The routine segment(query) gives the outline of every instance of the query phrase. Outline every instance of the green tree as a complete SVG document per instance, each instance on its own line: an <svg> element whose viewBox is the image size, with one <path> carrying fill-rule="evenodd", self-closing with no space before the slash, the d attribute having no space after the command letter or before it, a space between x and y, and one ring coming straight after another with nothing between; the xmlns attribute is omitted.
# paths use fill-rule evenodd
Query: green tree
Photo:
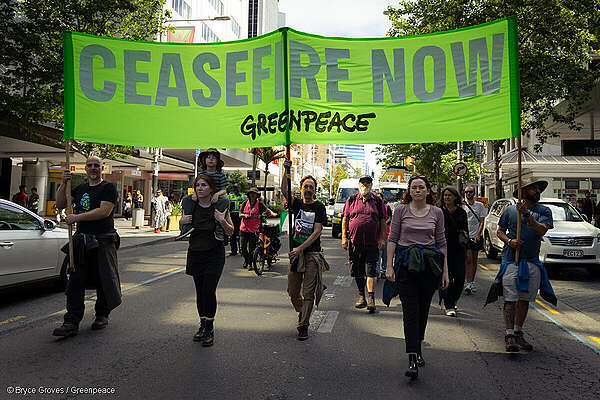
<svg viewBox="0 0 600 400"><path fill-rule="evenodd" d="M437 187L438 195L444 186L453 184L457 178L452 169L455 164L457 159L456 142L451 143L429 143L386 145L379 146L375 149L378 155L378 162L385 168L396 165L403 165L405 157L409 156L413 158L415 167L417 173L425 176L431 183ZM464 181L477 180L477 164L472 160L464 161L468 168L468 172L463 178ZM469 147L469 143L464 144Z"/></svg>
<svg viewBox="0 0 600 400"><path fill-rule="evenodd" d="M269 173L268 166L273 162L279 159L283 159L285 156L285 150L276 150L271 147L264 147L262 148L256 148L256 157L260 160L265 164L264 174L264 178L263 199L266 199L267 178Z"/></svg>
<svg viewBox="0 0 600 400"><path fill-rule="evenodd" d="M32 131L35 124L47 124L62 129L63 123L63 72L62 31L72 31L137 40L151 40L168 28L164 24L170 16L170 12L163 12L164 0L5 0L0 7L0 29L3 33L0 37L0 99L0 114L12 124L18 127L25 133ZM123 146L88 145L74 143L75 149L85 152L93 150L110 158L132 153L131 149Z"/></svg>
<svg viewBox="0 0 600 400"><path fill-rule="evenodd" d="M245 193L249 188L249 186L246 177L242 172L238 170L233 170L235 171L226 172L229 184L228 190L231 191L231 186L236 183L240 185L242 193Z"/></svg>
<svg viewBox="0 0 600 400"><path fill-rule="evenodd" d="M339 167L337 174L334 174L335 178L333 184L333 190L330 190L331 184L331 176L329 172L323 177L320 183L323 189L328 191L330 195L330 198L335 198L340 182L343 179L349 178L350 176L343 168Z"/></svg>
<svg viewBox="0 0 600 400"><path fill-rule="evenodd" d="M467 1L455 0L416 0L412 1L400 1L398 8L389 7L388 11L392 25L389 36L406 36L455 29L487 22L508 16L517 16L521 107L521 135L535 133L541 145L549 138L558 136L557 132L548 129L545 122L552 120L565 124L574 130L580 130L583 125L575 120L581 107L589 98L594 83L600 76L600 68L588 68L591 54L598 51L598 36L600 32L600 0L565 1L561 0L481 0ZM502 140L491 143L496 150L504 144ZM554 106L562 100L564 105L559 108ZM497 182L496 190L502 190L501 183ZM535 150L541 150L539 144ZM495 193L501 197L504 193Z"/></svg>

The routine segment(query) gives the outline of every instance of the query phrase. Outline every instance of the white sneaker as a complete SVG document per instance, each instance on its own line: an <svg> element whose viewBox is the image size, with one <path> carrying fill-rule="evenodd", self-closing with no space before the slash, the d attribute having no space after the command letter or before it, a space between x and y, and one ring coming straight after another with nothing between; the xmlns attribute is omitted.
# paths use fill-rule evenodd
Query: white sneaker
<svg viewBox="0 0 600 400"><path fill-rule="evenodd" d="M477 289L474 282L471 282L471 291L472 293L476 293L477 291Z"/></svg>
<svg viewBox="0 0 600 400"><path fill-rule="evenodd" d="M472 294L473 285L470 281L470 283L467 283L464 289L464 292L468 295Z"/></svg>
<svg viewBox="0 0 600 400"><path fill-rule="evenodd" d="M457 316L456 311L454 309L450 309L448 310L447 310L445 314L447 315L445 316L455 317Z"/></svg>

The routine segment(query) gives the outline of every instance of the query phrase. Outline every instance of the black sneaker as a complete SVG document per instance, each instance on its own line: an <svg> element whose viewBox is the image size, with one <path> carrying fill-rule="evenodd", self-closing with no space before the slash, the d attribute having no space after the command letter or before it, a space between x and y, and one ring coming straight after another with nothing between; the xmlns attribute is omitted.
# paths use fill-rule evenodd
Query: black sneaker
<svg viewBox="0 0 600 400"><path fill-rule="evenodd" d="M214 343L214 329L209 329L207 328L204 333L204 336L202 337L201 344L204 347L209 347L213 345Z"/></svg>
<svg viewBox="0 0 600 400"><path fill-rule="evenodd" d="M308 327L306 326L301 326L297 328L298 331L297 340L302 341L304 341L308 339Z"/></svg>
<svg viewBox="0 0 600 400"><path fill-rule="evenodd" d="M73 323L68 322L64 322L60 327L56 328L53 332L53 336L64 337L68 337L77 335L78 331L78 325Z"/></svg>
<svg viewBox="0 0 600 400"><path fill-rule="evenodd" d="M103 316L96 316L96 320L92 323L91 328L93 330L100 330L105 328L108 324L108 318Z"/></svg>
<svg viewBox="0 0 600 400"><path fill-rule="evenodd" d="M506 352L510 352L511 353L520 351L520 349L517 343L515 335L514 335L509 334L505 335L505 346Z"/></svg>

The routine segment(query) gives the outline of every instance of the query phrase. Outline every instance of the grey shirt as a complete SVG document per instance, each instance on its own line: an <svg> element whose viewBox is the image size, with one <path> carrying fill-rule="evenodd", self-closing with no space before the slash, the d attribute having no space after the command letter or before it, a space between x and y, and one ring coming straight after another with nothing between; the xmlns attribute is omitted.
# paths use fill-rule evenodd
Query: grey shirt
<svg viewBox="0 0 600 400"><path fill-rule="evenodd" d="M400 204L395 209L393 215L388 240L396 243L401 246L409 246L414 244L427 245L431 245L436 244L440 249L446 247L444 216L443 211L439 208L431 205L428 214L422 217L417 217L411 212L409 204Z"/></svg>
<svg viewBox="0 0 600 400"><path fill-rule="evenodd" d="M468 206L465 204L462 205L463 209L467 212L468 224L469 238L474 239L479 229L480 223L485 217L487 215L487 211L484 206L482 202L475 201L474 204ZM473 210L472 212L469 208L469 206Z"/></svg>

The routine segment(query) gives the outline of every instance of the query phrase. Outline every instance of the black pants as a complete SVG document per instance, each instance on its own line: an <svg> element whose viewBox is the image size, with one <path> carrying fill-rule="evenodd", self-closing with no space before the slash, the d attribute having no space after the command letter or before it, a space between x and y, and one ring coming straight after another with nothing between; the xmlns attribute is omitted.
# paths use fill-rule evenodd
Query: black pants
<svg viewBox="0 0 600 400"><path fill-rule="evenodd" d="M448 246L448 271L450 280L450 284L448 288L440 293L441 297L443 300L446 309L453 309L456 305L462 293L465 280L465 273L466 251L462 247L460 248L450 250Z"/></svg>
<svg viewBox="0 0 600 400"><path fill-rule="evenodd" d="M70 275L66 291L67 299L67 312L64 317L64 321L76 324L79 324L83 318L85 310L85 306L84 301L86 282L94 281L96 286L97 299L95 305L95 310L96 316L108 317L110 312L106 300L105 295L100 282L97 262L95 262L96 257L89 257L87 261L87 265L83 267L77 267Z"/></svg>
<svg viewBox="0 0 600 400"><path fill-rule="evenodd" d="M252 262L253 253L255 249L257 244L258 238L256 233L246 232L241 231L241 253L244 258L246 265L250 265Z"/></svg>
<svg viewBox="0 0 600 400"><path fill-rule="evenodd" d="M405 272L398 282L399 293L402 305L404 329L406 348L406 353L421 353L421 343L424 339L430 305L434 293L438 285L437 282L426 273L419 273Z"/></svg>
<svg viewBox="0 0 600 400"><path fill-rule="evenodd" d="M234 230L232 235L230 236L230 240L231 250L232 254L237 254L239 250L238 248L239 244L240 232L240 228L241 220L239 216L239 213L235 212L237 213L231 213L231 218L234 226Z"/></svg>
<svg viewBox="0 0 600 400"><path fill-rule="evenodd" d="M214 318L216 313L217 306L216 291L223 269L225 261L225 251L223 245L208 252L188 252L188 269L191 274L192 272L196 291L196 298L198 314L202 318Z"/></svg>

